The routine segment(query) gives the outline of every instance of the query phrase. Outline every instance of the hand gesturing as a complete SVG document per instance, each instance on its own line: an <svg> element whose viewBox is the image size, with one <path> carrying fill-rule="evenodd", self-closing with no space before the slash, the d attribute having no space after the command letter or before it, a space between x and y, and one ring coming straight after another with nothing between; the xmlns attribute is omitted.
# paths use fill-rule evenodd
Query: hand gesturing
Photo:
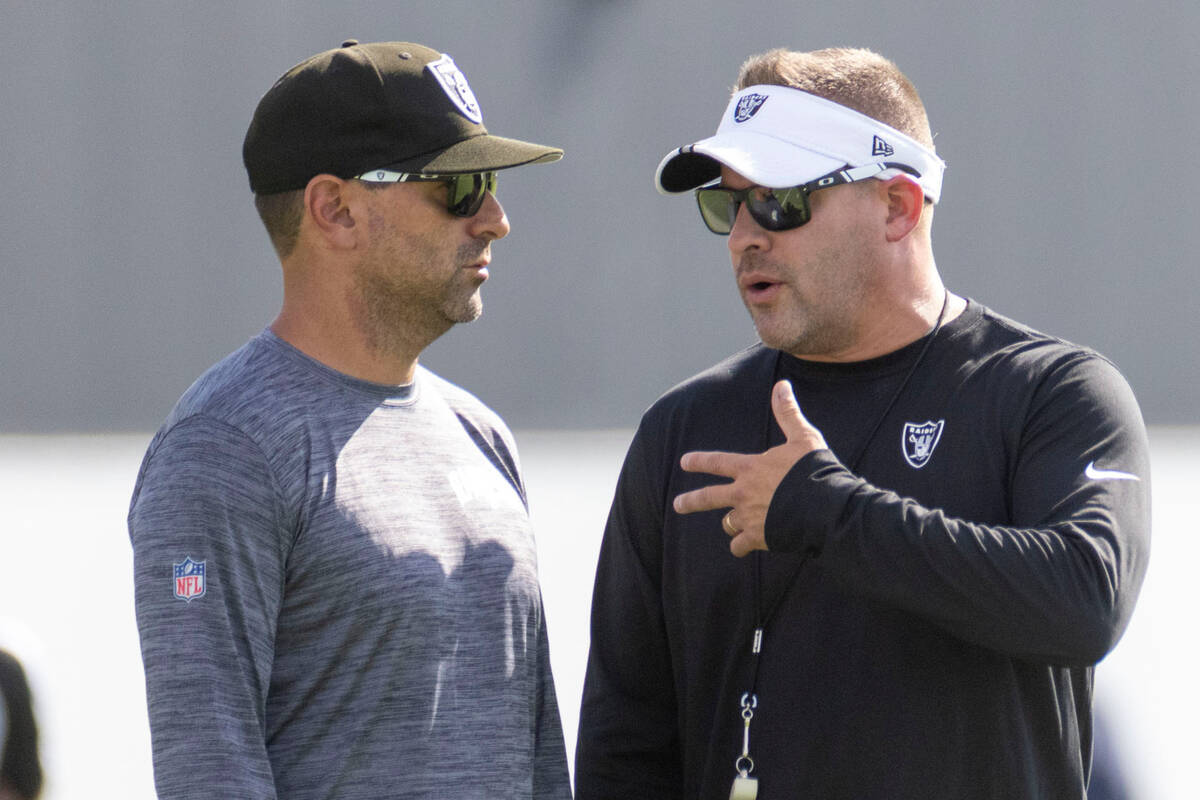
<svg viewBox="0 0 1200 800"><path fill-rule="evenodd" d="M724 531L732 536L730 548L735 556L741 557L756 549L766 550L764 527L768 508L779 483L796 462L810 452L827 447L823 435L803 417L789 381L779 381L773 388L771 399L773 413L786 438L784 443L759 454L695 451L682 455L681 466L685 471L724 476L732 479L731 483L711 485L678 495L674 500L674 509L681 514L731 507L723 522Z"/></svg>

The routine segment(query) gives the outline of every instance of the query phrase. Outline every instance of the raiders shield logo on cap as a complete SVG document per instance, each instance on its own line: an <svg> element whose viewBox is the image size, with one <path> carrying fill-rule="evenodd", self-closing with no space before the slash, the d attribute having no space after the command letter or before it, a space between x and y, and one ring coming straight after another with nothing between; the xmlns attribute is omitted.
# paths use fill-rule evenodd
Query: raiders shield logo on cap
<svg viewBox="0 0 1200 800"><path fill-rule="evenodd" d="M467 81L465 76L455 64L450 56L442 54L441 58L428 64L426 68L437 78L446 94L469 120L477 124L482 124L482 114L477 100Z"/></svg>
<svg viewBox="0 0 1200 800"><path fill-rule="evenodd" d="M755 93L744 96L739 100L735 109L734 121L738 123L746 122L757 113L768 98L764 95Z"/></svg>

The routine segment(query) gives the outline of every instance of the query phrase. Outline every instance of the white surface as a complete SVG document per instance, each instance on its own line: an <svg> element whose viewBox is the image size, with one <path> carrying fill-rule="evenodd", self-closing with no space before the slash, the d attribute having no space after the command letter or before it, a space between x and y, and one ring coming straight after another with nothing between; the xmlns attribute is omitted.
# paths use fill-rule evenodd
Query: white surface
<svg viewBox="0 0 1200 800"><path fill-rule="evenodd" d="M60 436L52 437L0 437L0 506L4 527L0 535L0 644L23 660L35 694L47 779L44 800L102 797L154 798L139 644L133 614L132 559L124 523L130 494L148 436Z"/></svg>
<svg viewBox="0 0 1200 800"><path fill-rule="evenodd" d="M1196 626L1198 568L1200 555L1200 427L1164 427L1151 429L1153 513L1151 559L1147 575L1131 624L1113 652L1096 669L1097 711L1109 716L1110 732L1119 751L1121 763L1137 790L1136 800L1182 800L1195 798L1195 757L1200 740L1195 723L1200 714L1200 686L1193 677L1200 658L1200 626Z"/></svg>
<svg viewBox="0 0 1200 800"><path fill-rule="evenodd" d="M130 581L131 560L125 524L128 500L148 435L0 437L0 506L5 522L0 534L0 645L14 651L26 664L36 691L48 778L45 800L90 797L153 798L144 692ZM1140 800L1181 800L1192 797L1190 770L1197 743L1193 721L1200 716L1200 689L1190 675L1200 656L1195 622L1195 566L1199 561L1200 427L1152 429L1155 532L1151 567L1135 616L1125 638L1097 671L1097 693L1102 711L1112 719L1125 767L1137 781ZM539 541L540 565L556 679L569 752L573 750L588 642L588 613L598 542L630 431L576 432L517 432Z"/></svg>

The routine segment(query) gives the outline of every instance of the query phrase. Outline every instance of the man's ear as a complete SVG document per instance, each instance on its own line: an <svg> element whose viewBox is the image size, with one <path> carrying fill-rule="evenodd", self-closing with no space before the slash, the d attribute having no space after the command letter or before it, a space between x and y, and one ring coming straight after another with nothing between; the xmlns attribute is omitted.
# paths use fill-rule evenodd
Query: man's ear
<svg viewBox="0 0 1200 800"><path fill-rule="evenodd" d="M915 181L903 176L897 176L883 183L887 204L886 237L889 242L897 242L909 234L919 223L924 207L924 192Z"/></svg>
<svg viewBox="0 0 1200 800"><path fill-rule="evenodd" d="M305 188L304 201L305 215L314 232L330 247L337 249L352 249L357 245L362 226L357 224L361 206L350 201L352 196L348 182L333 175L319 174L311 179Z"/></svg>

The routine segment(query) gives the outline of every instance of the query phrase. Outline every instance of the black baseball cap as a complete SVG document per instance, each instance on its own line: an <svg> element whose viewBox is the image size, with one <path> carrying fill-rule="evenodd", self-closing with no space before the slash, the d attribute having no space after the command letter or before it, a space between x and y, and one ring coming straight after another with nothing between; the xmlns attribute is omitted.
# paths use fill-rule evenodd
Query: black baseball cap
<svg viewBox="0 0 1200 800"><path fill-rule="evenodd" d="M260 100L243 143L243 158L252 191L261 195L304 188L312 177L325 172L345 179L377 168L409 173L452 174L490 171L559 160L564 152L560 149L492 135L484 127L479 105L463 74L450 57L422 45L404 42L359 43L348 39L341 47L314 55L286 72Z"/></svg>

